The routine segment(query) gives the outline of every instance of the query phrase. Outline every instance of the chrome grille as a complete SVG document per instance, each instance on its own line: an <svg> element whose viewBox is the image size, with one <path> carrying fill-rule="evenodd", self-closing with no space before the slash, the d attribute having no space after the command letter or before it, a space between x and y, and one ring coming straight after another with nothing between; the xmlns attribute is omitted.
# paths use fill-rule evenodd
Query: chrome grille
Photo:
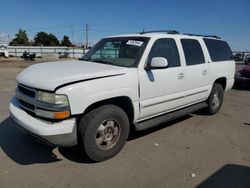
<svg viewBox="0 0 250 188"><path fill-rule="evenodd" d="M35 106L36 94L36 90L33 88L28 87L20 84L18 84L16 91L16 98L18 99L19 103L20 106L26 111L35 112Z"/></svg>
<svg viewBox="0 0 250 188"><path fill-rule="evenodd" d="M19 91L24 94L30 97L34 98L37 96L35 96L36 94L36 90L32 88L18 84L20 85L17 86Z"/></svg>

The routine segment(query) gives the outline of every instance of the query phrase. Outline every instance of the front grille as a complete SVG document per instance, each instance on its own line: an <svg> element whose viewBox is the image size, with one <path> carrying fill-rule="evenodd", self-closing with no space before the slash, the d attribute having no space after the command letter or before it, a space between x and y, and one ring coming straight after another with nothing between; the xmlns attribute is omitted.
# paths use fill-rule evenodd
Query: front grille
<svg viewBox="0 0 250 188"><path fill-rule="evenodd" d="M35 89L27 87L22 85L18 85L18 90L22 93L30 97L35 98L36 93L35 90Z"/></svg>
<svg viewBox="0 0 250 188"><path fill-rule="evenodd" d="M20 107L27 112L35 112L35 104L33 104L34 99L35 101L36 95L36 90L33 88L32 88L19 84L17 87L16 94L16 98L18 99Z"/></svg>
<svg viewBox="0 0 250 188"><path fill-rule="evenodd" d="M23 108L29 110L34 111L35 110L35 106L24 101L20 100L19 101L20 103Z"/></svg>

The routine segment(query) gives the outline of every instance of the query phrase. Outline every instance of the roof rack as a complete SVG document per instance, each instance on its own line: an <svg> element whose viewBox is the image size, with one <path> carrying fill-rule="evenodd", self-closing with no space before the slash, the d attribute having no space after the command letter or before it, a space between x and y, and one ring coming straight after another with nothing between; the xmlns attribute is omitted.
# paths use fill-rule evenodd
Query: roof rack
<svg viewBox="0 0 250 188"><path fill-rule="evenodd" d="M195 34L187 33L183 33L183 35L196 36L205 37L209 37L213 38L222 39L218 36L214 35L207 35Z"/></svg>
<svg viewBox="0 0 250 188"><path fill-rule="evenodd" d="M140 32L140 34L153 33L161 33L174 34L179 34L179 32L175 30L157 30L153 31L146 31Z"/></svg>
<svg viewBox="0 0 250 188"><path fill-rule="evenodd" d="M146 31L140 32L140 34L153 33L159 33L174 34L180 34L178 31L174 30L155 30L151 31ZM212 38L221 39L221 37L214 35L205 35L197 34L187 33L183 33L183 35L196 36L204 37L208 37Z"/></svg>

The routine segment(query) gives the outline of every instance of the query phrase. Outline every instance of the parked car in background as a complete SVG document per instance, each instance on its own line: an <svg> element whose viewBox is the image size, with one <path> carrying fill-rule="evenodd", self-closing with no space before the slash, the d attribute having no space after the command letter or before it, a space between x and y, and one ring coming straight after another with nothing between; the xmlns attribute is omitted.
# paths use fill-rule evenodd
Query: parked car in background
<svg viewBox="0 0 250 188"><path fill-rule="evenodd" d="M244 60L246 65L249 65L250 63L250 55L248 55L244 58L246 59Z"/></svg>
<svg viewBox="0 0 250 188"><path fill-rule="evenodd" d="M235 77L235 85L233 85L237 88L241 88L243 87L250 88L250 65L245 65L242 69L236 72Z"/></svg>
<svg viewBox="0 0 250 188"><path fill-rule="evenodd" d="M7 58L8 56L9 58L8 47L7 43L0 42L0 56L3 56Z"/></svg>
<svg viewBox="0 0 250 188"><path fill-rule="evenodd" d="M243 59L243 54L241 53L236 53L234 56L234 60L237 61L242 61Z"/></svg>

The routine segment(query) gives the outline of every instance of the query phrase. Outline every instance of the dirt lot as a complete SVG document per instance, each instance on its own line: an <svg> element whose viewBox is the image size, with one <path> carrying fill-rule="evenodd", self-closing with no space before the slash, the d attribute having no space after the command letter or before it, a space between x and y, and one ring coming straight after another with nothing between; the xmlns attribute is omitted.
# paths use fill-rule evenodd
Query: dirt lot
<svg viewBox="0 0 250 188"><path fill-rule="evenodd" d="M125 147L119 155L107 161L99 163L91 163L86 159L79 157L77 148L51 148L37 143L22 135L20 131L16 128L16 124L9 118L8 111L8 102L14 94L15 86L15 76L26 67L31 64L20 60L6 62L6 60L0 59L0 155L0 187L34 187L38 188L43 187L169 187L173 188L190 187L235 187L246 188L250 186L250 91L246 90L232 90L226 93L223 106L220 112L213 116L207 116L201 112L186 116L176 121L164 125L158 128L139 133L132 133ZM190 177L192 173L196 177Z"/></svg>

